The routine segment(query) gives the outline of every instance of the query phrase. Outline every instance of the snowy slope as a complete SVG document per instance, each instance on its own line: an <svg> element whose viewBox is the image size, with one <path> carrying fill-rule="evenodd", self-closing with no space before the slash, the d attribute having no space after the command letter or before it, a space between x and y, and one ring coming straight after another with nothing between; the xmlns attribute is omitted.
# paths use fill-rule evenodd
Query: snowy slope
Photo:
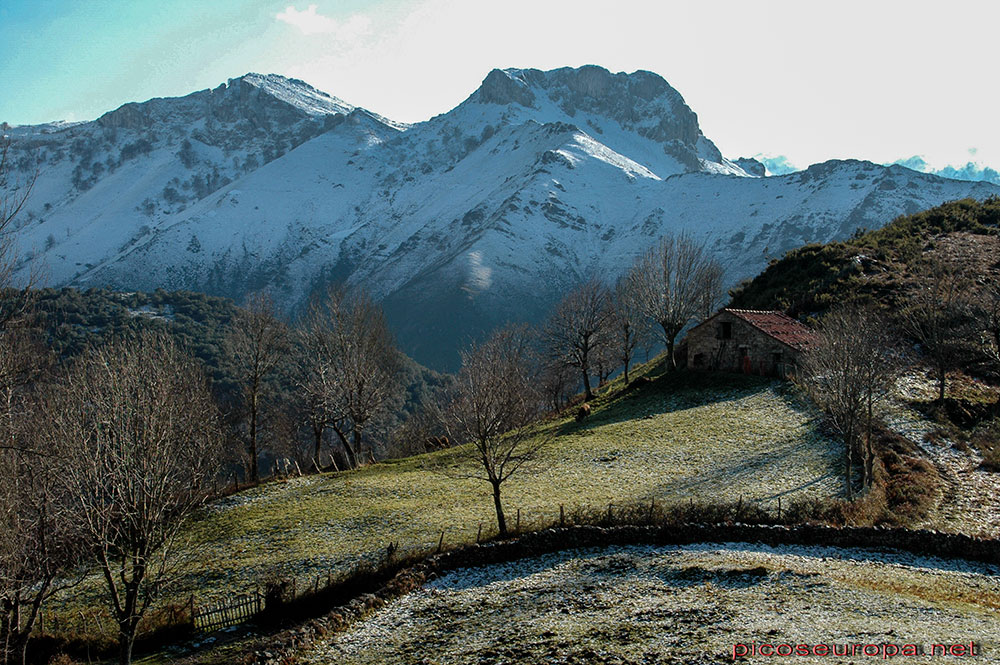
<svg viewBox="0 0 1000 665"><path fill-rule="evenodd" d="M154 100L141 112L117 110L117 117L83 125L34 130L34 136L90 133L103 138L108 130L155 133L152 149L97 179L86 191L65 191L78 160L55 161L33 200L35 216L23 228L25 242L48 267L52 283L137 289L188 288L239 298L253 290L270 287L290 311L301 305L313 289L335 278L363 286L383 301L405 351L435 367L454 367L458 347L509 318L537 321L566 288L594 274L611 280L662 233L686 229L708 243L727 267L730 284L757 273L772 258L804 243L829 241L950 199L998 193L990 184L953 181L905 169L854 161L827 162L784 177L764 177L754 160L729 161L699 129L696 116L664 80L652 73L614 74L593 66L550 71L493 70L480 88L454 110L412 127L396 124L289 79L251 75L179 100ZM171 204L156 198L154 213L138 210L144 199L205 164L220 170L213 188L181 188L188 198ZM186 138L195 149L194 169L185 165L178 155ZM242 166L250 154L261 154L255 168L225 169L232 156ZM287 149L262 155L261 146L277 140ZM40 201L55 201L49 210L39 210Z"/></svg>
<svg viewBox="0 0 1000 665"><path fill-rule="evenodd" d="M17 159L26 171L37 163L39 174L25 213L19 219L22 254L27 262L41 263L50 283L61 286L82 279L90 269L155 236L161 226L180 217L191 205L306 141L336 127L351 114L363 114L387 136L404 128L321 92L300 81L273 75L249 74L212 90L203 90L184 97L126 104L92 122L16 127L11 132Z"/></svg>

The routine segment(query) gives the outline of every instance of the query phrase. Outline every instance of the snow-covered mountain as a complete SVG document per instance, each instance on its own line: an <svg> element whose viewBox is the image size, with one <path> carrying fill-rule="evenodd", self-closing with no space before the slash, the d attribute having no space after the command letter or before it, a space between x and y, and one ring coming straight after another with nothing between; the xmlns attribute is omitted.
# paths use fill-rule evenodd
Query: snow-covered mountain
<svg viewBox="0 0 1000 665"><path fill-rule="evenodd" d="M435 367L454 367L458 347L507 319L538 320L565 289L594 274L612 280L663 233L685 229L710 244L727 267L730 283L758 273L770 259L804 243L829 241L951 199L1000 193L994 185L954 181L906 169L855 161L831 161L788 176L763 177L763 165L751 159L730 160L700 131L696 117L677 91L654 73L613 74L597 66L552 70L494 70L465 102L447 113L412 126L401 125L283 77L248 75L209 92L124 106L92 123L15 128L14 141L43 158L43 169L20 235L30 260L43 263L52 283L129 289L183 288L240 298L250 291L268 287L292 310L330 279L367 287L384 304L405 351Z"/></svg>

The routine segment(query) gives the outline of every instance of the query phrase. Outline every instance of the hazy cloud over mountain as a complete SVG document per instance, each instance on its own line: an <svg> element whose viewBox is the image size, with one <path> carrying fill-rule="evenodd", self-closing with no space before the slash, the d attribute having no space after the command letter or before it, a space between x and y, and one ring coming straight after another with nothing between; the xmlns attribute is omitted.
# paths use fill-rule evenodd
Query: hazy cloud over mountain
<svg viewBox="0 0 1000 665"><path fill-rule="evenodd" d="M909 158L896 160L893 164L899 164L920 172L929 173L953 179L979 182L982 181L1000 184L1000 172L989 166L985 166L974 161L970 161L960 166L948 165L942 168L934 168L922 156L916 155ZM969 154L976 155L975 149L971 149Z"/></svg>

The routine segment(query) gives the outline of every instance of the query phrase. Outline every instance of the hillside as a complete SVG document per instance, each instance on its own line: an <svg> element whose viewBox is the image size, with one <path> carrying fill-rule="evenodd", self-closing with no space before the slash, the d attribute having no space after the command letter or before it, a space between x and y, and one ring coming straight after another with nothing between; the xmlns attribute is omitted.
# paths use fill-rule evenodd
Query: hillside
<svg viewBox="0 0 1000 665"><path fill-rule="evenodd" d="M224 346L225 337L238 307L231 300L195 292L157 290L153 292L119 292L106 289L81 290L67 287L60 289L40 289L33 293L34 323L40 340L58 363L81 354L90 347L95 347L140 330L166 331L187 352L199 360L210 378L217 396L226 404L240 388ZM449 379L403 355L400 362L401 382L404 387L402 399L380 425L379 433L373 433L378 454L383 455L388 442L384 433L424 406ZM297 408L297 387L294 381L294 356L290 355L278 370L269 395L284 411Z"/></svg>
<svg viewBox="0 0 1000 665"><path fill-rule="evenodd" d="M296 310L314 289L333 279L364 286L383 304L404 351L422 363L438 369L454 369L459 348L506 320L539 321L565 290L593 274L613 279L662 234L687 230L709 246L726 267L730 285L759 272L771 258L808 243L845 239L860 227L877 228L894 217L963 197L984 198L1000 191L992 184L962 182L870 162L832 161L786 176L764 177L758 163L729 159L700 129L697 118L678 91L653 72L616 73L590 66L546 71L523 69L496 70L458 107L414 126L398 124L288 78L251 74L185 97L129 104L93 122L14 128L17 163L29 171L37 154L42 170L19 233L25 265L44 268L52 286L111 287L120 290L196 290L240 300L250 291L268 288L287 311Z"/></svg>
<svg viewBox="0 0 1000 665"><path fill-rule="evenodd" d="M567 520L633 505L741 502L748 508L759 505L774 510L780 497L787 509L798 500L831 498L840 495L838 443L821 432L816 414L777 383L753 377L719 376L692 381L663 376L637 391L621 391L620 382L595 403L594 416L580 424L565 416L544 425L557 434L533 469L509 480L503 499L513 527L519 510L522 528L558 521L562 504ZM390 541L404 550L435 546L442 534L449 544L475 541L481 524L484 538L495 533L495 518L488 484L471 477L477 469L464 447L377 464L354 471L290 479L247 490L215 502L188 528L182 573L170 595L175 601L196 592L200 604L250 591L270 578L296 579L300 586L353 569L361 561L380 561ZM73 605L96 603L97 579ZM654 361L637 372L659 374L663 368Z"/></svg>
<svg viewBox="0 0 1000 665"><path fill-rule="evenodd" d="M872 306L883 314L893 330L885 342L898 359L902 369L882 417L891 429L911 441L942 478L926 526L989 535L1000 533L1000 372L992 330L1000 280L1000 197L981 202L965 199L899 218L880 229L856 234L846 241L800 248L771 263L761 275L733 290L731 306L744 308L779 307L803 319L818 319L832 307L843 303ZM939 342L919 338L906 314L925 302L931 288L927 270L937 270L949 280L953 301L934 300L928 306L941 313ZM943 375L945 397L938 394Z"/></svg>
<svg viewBox="0 0 1000 665"><path fill-rule="evenodd" d="M673 392L651 387L646 393L610 401L582 425L565 418L546 425L558 433L532 471L510 481L503 497L512 522L519 508L525 524L558 518L560 503L571 513L578 508L605 510L609 504L627 505L631 502L725 502L741 500L776 505L777 498L832 497L840 493L838 444L822 434L812 413L770 381L727 379ZM391 541L408 546L436 544L442 529L449 542L473 540L480 523L488 534L496 529L489 484L471 478L477 467L461 448L380 464L350 473L307 478L243 493L221 502L196 527L202 579L218 579L230 585L246 584L273 568L304 578L347 566L360 557L376 554Z"/></svg>
<svg viewBox="0 0 1000 665"><path fill-rule="evenodd" d="M795 316L820 314L838 302L866 302L890 310L904 306L912 283L912 274L918 262L926 256L940 255L955 258L963 268L978 276L980 284L996 277L1000 258L997 239L1000 232L1000 198L994 196L982 202L969 199L951 202L915 214L898 217L884 227L873 230L860 230L845 241L807 245L770 262L762 273L732 290L730 306L740 308L780 308Z"/></svg>

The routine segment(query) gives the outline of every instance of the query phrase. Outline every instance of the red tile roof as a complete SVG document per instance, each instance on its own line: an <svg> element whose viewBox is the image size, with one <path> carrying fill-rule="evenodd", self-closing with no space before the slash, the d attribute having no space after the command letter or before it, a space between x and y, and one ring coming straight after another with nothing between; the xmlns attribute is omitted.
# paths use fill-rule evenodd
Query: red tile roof
<svg viewBox="0 0 1000 665"><path fill-rule="evenodd" d="M741 319L775 339L797 350L804 350L816 342L816 333L802 323L780 311L760 310L747 310L727 308L723 310Z"/></svg>

